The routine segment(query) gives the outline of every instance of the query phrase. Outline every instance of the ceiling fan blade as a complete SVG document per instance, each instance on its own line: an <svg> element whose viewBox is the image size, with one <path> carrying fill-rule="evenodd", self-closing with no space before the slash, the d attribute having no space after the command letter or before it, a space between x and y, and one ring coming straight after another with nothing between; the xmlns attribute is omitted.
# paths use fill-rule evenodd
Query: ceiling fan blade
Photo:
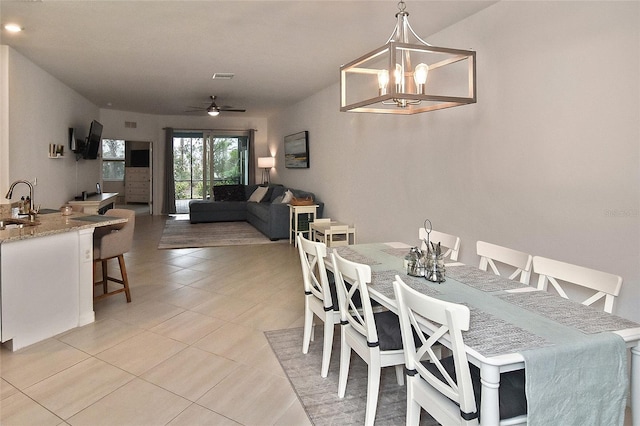
<svg viewBox="0 0 640 426"><path fill-rule="evenodd" d="M218 108L220 111L229 112L246 112L246 109L237 109L230 107L220 107Z"/></svg>

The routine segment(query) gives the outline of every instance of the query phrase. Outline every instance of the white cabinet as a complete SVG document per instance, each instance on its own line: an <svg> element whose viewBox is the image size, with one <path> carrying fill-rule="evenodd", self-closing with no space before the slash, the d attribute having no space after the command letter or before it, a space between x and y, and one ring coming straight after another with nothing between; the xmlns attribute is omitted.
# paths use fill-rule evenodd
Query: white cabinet
<svg viewBox="0 0 640 426"><path fill-rule="evenodd" d="M125 203L150 203L150 168L146 167L125 167Z"/></svg>
<svg viewBox="0 0 640 426"><path fill-rule="evenodd" d="M92 247L93 228L33 238L1 243L0 248L0 310L1 314L0 339L3 343L10 341L10 349L14 351L79 326L93 322L95 318L93 309L92 262L93 258Z"/></svg>

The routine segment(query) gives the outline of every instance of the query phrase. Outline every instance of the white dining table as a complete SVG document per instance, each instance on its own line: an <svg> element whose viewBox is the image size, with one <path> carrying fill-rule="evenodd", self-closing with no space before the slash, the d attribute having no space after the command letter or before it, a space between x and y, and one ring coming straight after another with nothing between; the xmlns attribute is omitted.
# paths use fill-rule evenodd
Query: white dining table
<svg viewBox="0 0 640 426"><path fill-rule="evenodd" d="M640 426L640 325L632 321L587 307L526 285L462 264L447 267L445 283L433 283L422 278L407 276L404 264L404 257L410 250L409 244L389 243L364 244L334 248L342 257L352 261L369 265L372 270L372 282L369 286L370 297L397 314L397 309L392 283L396 275L415 289L431 296L468 305L471 310L471 322L469 331L463 334L469 361L480 368L482 388L481 411L481 425L499 425L499 390L501 373L525 368L525 354L530 350L545 351L562 344L562 333L568 333L588 341L611 332L620 336L631 353L630 387L631 391L632 424ZM510 311L509 315L503 316L501 311ZM326 267L334 269L329 261Z"/></svg>

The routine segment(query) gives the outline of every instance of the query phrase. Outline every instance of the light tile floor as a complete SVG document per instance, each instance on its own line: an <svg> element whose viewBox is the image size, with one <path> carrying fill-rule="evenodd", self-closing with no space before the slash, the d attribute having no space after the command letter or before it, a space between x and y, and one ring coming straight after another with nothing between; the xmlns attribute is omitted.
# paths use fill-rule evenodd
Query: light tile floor
<svg viewBox="0 0 640 426"><path fill-rule="evenodd" d="M303 326L303 299L301 292L299 259L293 245L281 244L199 249L158 250L157 246L165 223L165 217L138 215L136 219L134 248L125 256L132 292L132 302L127 304L123 293L95 303L96 322L12 353L3 347L0 351L0 425L238 425L308 425L307 417L263 334L265 330ZM117 261L109 266L117 269Z"/></svg>

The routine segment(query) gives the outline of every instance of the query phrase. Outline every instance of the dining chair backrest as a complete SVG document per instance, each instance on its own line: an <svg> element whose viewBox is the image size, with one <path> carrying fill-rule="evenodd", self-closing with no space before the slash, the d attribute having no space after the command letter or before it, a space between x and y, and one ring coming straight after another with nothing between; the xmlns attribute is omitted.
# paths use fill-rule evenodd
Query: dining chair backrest
<svg viewBox="0 0 640 426"><path fill-rule="evenodd" d="M305 238L301 235L298 235L298 248L302 269L304 290L306 295L310 294L319 299L327 310L333 308L333 303L328 280L325 263L325 258L327 255L326 245L323 243L311 241Z"/></svg>
<svg viewBox="0 0 640 426"><path fill-rule="evenodd" d="M520 276L519 281L524 284L529 284L532 266L532 256L526 253L497 245L481 241L477 241L477 253L480 257L479 268L486 272L489 266L495 275L501 275L495 263L496 261L517 268L508 278L512 280Z"/></svg>
<svg viewBox="0 0 640 426"><path fill-rule="evenodd" d="M412 387L408 392L408 398L415 396L417 402L427 410L432 417L441 424L450 425L455 424L477 424L477 410L469 365L461 332L469 329L470 311L466 306L436 299L420 293L406 285L397 275L393 284L399 315L408 378L406 385ZM454 373L444 365L438 354L437 348L438 342L444 342L452 350ZM412 411L408 404L407 424L418 424L419 412ZM412 331L421 329L421 324L429 329L429 336ZM420 343L416 343L416 338L420 339ZM466 418L469 423L462 419Z"/></svg>
<svg viewBox="0 0 640 426"><path fill-rule="evenodd" d="M341 331L340 350L340 369L338 381L338 398L344 398L346 391L351 356L354 351L367 365L367 393L364 426L374 426L377 409L382 368L394 366L398 385L404 385L404 356L402 345L400 327L397 315L388 310L373 312L368 286L372 280L371 266L346 260L334 249L331 254L339 303Z"/></svg>
<svg viewBox="0 0 640 426"><path fill-rule="evenodd" d="M362 264L350 261L342 257L335 251L333 251L332 258L341 318L342 324L348 324L355 330L365 337L369 345L378 343L378 336L370 298L367 285L371 282L371 268L367 265ZM348 281L349 286L345 285Z"/></svg>
<svg viewBox="0 0 640 426"><path fill-rule="evenodd" d="M591 305L604 297L604 312L613 313L614 300L619 294L622 284L622 277L612 274L580 266L559 261L538 256L533 256L533 272L539 275L538 284L537 289L546 291L550 282L560 296L569 299L560 281L571 283L581 287L587 288L596 291L594 295L581 302L584 305Z"/></svg>
<svg viewBox="0 0 640 426"><path fill-rule="evenodd" d="M429 241L436 245L439 243L448 250L443 253L443 258L448 258L454 261L458 260L460 245L460 238L456 236L433 230L428 235L425 228L419 228L419 238L421 242L421 248L425 251L427 248L424 240L429 236Z"/></svg>
<svg viewBox="0 0 640 426"><path fill-rule="evenodd" d="M327 377L329 369L333 344L334 329L336 324L340 324L340 320L335 292L335 288L329 280L325 264L325 259L327 252L325 244L320 242L310 241L300 234L296 238L302 267L304 289L305 297L302 353L307 354L309 349L310 343L314 338L315 332L314 319L318 319L324 324L321 372L321 377Z"/></svg>
<svg viewBox="0 0 640 426"><path fill-rule="evenodd" d="M327 232L326 239L326 243L328 247L344 246L349 244L349 234L348 236L349 229L348 225L331 225Z"/></svg>

